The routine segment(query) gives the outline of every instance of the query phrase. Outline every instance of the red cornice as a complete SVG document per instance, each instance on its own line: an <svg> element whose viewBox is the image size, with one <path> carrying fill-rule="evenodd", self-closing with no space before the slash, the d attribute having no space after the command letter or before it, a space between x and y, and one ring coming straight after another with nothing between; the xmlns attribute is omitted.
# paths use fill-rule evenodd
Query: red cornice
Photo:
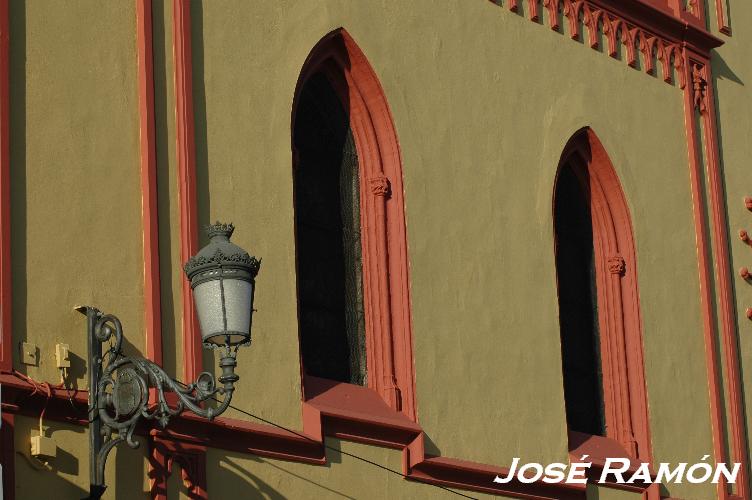
<svg viewBox="0 0 752 500"><path fill-rule="evenodd" d="M711 49L718 47L725 42L716 37L703 28L701 24L690 15L686 15L679 18L665 11L640 1L616 0L585 0L585 2L610 12L639 27L652 32L657 35L678 42L685 42L692 48L703 54L708 54Z"/></svg>
<svg viewBox="0 0 752 500"><path fill-rule="evenodd" d="M647 74L656 74L654 58L660 63L663 81L673 84L674 69L679 78L679 87L684 88L686 82L684 78L682 48L687 47L698 53L709 56L710 50L721 45L722 41L705 30L700 19L688 12L680 10L680 18L667 11L636 0L542 0L542 4L548 12L549 25L552 30L563 33L565 24L568 36L577 40L584 37L583 29L587 31L587 44L594 49L599 49L601 36L608 45L603 52L614 58L624 60L630 67L637 67L641 55L641 66ZM542 22L537 0L532 0L527 13L531 21ZM519 1L510 0L507 7L511 11L518 12ZM498 0L490 1L498 6ZM624 55L619 56L621 48Z"/></svg>
<svg viewBox="0 0 752 500"><path fill-rule="evenodd" d="M369 399L366 410L373 410L377 400L381 407L374 418L369 420L366 411L341 410L337 408L340 404L327 396L303 407L313 409L320 421L313 423L313 413L307 413L304 432L289 431L269 425L264 425L233 419L222 418L210 421L186 413L172 419L167 430L149 428L154 422L147 422L137 429L137 435L146 437L155 432L160 439L315 465L327 464L324 442L325 435L353 441L399 449L403 452L403 475L410 480L520 498L559 500L568 499L585 499L585 485L549 484L542 483L524 484L515 481L509 484L493 483L494 476L508 472L505 467L481 464L448 458L426 456L423 447L423 433L420 427L408 418L388 407L372 390L356 386L350 386L372 394L349 394L358 400ZM40 392L35 393L31 384L12 374L0 374L4 414L20 414L36 418L45 406L45 418L84 426L89 424L86 419L87 391L77 391L72 398L72 406L65 389L53 388L51 398Z"/></svg>

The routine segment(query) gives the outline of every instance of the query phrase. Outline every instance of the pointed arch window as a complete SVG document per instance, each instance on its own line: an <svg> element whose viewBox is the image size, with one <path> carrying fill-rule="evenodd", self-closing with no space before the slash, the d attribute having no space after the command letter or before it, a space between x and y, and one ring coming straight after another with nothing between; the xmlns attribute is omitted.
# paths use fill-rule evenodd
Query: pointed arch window
<svg viewBox="0 0 752 500"><path fill-rule="evenodd" d="M585 128L575 135L566 146L559 163L553 204L562 360L567 423L570 433L570 449L593 436L601 436L618 442L629 456L650 462L651 454L642 346L642 337L637 284L635 251L630 216L624 195L614 169L602 145L591 129Z"/></svg>
<svg viewBox="0 0 752 500"><path fill-rule="evenodd" d="M383 91L371 66L350 36L340 29L325 37L313 50L305 63L297 86L292 119L299 325L304 399L309 399L324 385L341 384L362 385L376 392L389 407L415 420L414 385L406 241L401 162L395 131Z"/></svg>

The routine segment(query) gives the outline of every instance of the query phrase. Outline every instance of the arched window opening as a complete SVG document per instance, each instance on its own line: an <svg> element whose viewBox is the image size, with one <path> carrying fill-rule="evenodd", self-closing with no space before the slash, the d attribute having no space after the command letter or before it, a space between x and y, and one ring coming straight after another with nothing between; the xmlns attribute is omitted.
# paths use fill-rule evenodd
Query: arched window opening
<svg viewBox="0 0 752 500"><path fill-rule="evenodd" d="M390 409L416 419L406 235L401 160L395 129L383 89L365 56L345 30L339 28L322 39L310 53L301 71L292 108L292 141L294 172L298 297L303 396L305 401L318 401L326 393L328 412L333 405L351 412L353 398L331 401L343 394L378 395ZM333 384L355 384L367 387L371 392L347 385L331 391Z"/></svg>
<svg viewBox="0 0 752 500"><path fill-rule="evenodd" d="M365 323L363 304L360 224L360 194L357 152L347 114L326 76L317 72L308 79L301 90L293 136L298 159L294 174L296 235L298 256L299 318L303 366L307 374L342 382L364 385L366 380Z"/></svg>
<svg viewBox="0 0 752 500"><path fill-rule="evenodd" d="M561 168L557 181L555 199L556 264L557 268L563 372L567 422L569 429L593 435L605 435L602 377L601 373L595 259L593 243L593 231L588 197L585 192L588 180L578 178L571 166L567 164Z"/></svg>
<svg viewBox="0 0 752 500"><path fill-rule="evenodd" d="M644 369L642 338L637 281L635 249L631 222L625 196L607 153L591 129L585 128L576 134L566 146L559 163L553 201L553 213L565 406L571 450L591 440L607 439L615 441L624 449L625 455L648 463L652 460Z"/></svg>

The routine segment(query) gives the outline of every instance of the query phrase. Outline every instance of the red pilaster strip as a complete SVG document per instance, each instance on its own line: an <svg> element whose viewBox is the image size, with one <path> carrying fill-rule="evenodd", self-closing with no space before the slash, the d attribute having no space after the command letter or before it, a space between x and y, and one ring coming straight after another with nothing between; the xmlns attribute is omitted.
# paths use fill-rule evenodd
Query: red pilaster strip
<svg viewBox="0 0 752 500"><path fill-rule="evenodd" d="M712 307L712 302L710 248L708 240L708 229L705 217L705 204L702 183L703 171L699 148L700 142L697 132L698 128L692 64L685 48L683 52L685 77L688 83L684 89L685 101L685 124L688 148L692 197L699 271L701 303L706 359L714 456L716 463L727 463L724 442L723 429L722 400L721 394L722 386L719 376L719 362L716 349L716 332ZM725 480L722 476L717 484L718 500L728 499L728 492Z"/></svg>
<svg viewBox="0 0 752 500"><path fill-rule="evenodd" d="M0 0L0 370L7 371L12 370L12 334L11 309L12 305L11 294L11 254L10 241L11 237L10 222L10 175L9 126L9 9L8 0Z"/></svg>
<svg viewBox="0 0 752 500"><path fill-rule="evenodd" d="M719 298L719 315L721 319L721 341L728 392L727 396L728 406L727 411L730 417L729 440L732 446L731 455L734 461L742 464L737 483L738 493L742 498L750 498L749 479L747 472L748 461L746 435L737 338L737 328L732 287L732 278L727 227L726 208L722 176L720 170L719 149L717 137L717 116L715 106L713 83L709 59L703 58L703 77L706 83L705 94L706 110L701 114L706 150L708 182L710 194L710 208L713 224L713 243L716 257L715 268Z"/></svg>
<svg viewBox="0 0 752 500"><path fill-rule="evenodd" d="M727 10L727 0L716 0L716 15L718 24L718 28L720 32L726 35L730 36L732 33L728 17Z"/></svg>
<svg viewBox="0 0 752 500"><path fill-rule="evenodd" d="M161 365L162 361L161 313L160 292L157 186L155 135L152 27L152 0L137 0L137 36L140 122L140 166L141 170L144 284L145 346L147 358Z"/></svg>
<svg viewBox="0 0 752 500"><path fill-rule="evenodd" d="M175 74L177 166L178 170L180 222L181 262L185 262L198 250L195 164L194 123L192 89L192 60L190 2L186 0L173 0L173 49ZM184 365L183 376L186 381L194 380L201 371L201 346L196 315L189 283L183 278L182 286L183 314L182 312Z"/></svg>

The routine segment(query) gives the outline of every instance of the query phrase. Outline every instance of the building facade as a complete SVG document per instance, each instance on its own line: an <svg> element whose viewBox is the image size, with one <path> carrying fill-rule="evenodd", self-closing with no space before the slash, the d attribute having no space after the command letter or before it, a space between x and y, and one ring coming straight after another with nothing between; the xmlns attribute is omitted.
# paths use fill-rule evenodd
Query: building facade
<svg viewBox="0 0 752 500"><path fill-rule="evenodd" d="M213 353L201 348L199 326L182 264L207 242L202 228L217 220L235 223L234 241L262 259L255 295L252 346L239 352L234 407L212 422L182 414L164 430L148 421L135 432L140 448L117 447L107 462L105 498L452 498L751 499L748 436L752 341L752 290L746 266L752 266L752 186L749 179L752 121L751 5L737 0L503 0L423 1L288 0L275 2L134 0L130 2L0 0L0 382L2 386L2 480L4 498L85 498L89 488L86 320L73 307L86 304L120 317L125 335L124 354L145 356L185 383L218 365ZM522 463L579 462L585 455L596 473L606 457L628 457L636 463L741 463L736 483L599 484L495 483L517 458ZM41 434L55 440L55 458L32 456L30 439ZM56 345L68 344L70 367L58 368Z"/></svg>

